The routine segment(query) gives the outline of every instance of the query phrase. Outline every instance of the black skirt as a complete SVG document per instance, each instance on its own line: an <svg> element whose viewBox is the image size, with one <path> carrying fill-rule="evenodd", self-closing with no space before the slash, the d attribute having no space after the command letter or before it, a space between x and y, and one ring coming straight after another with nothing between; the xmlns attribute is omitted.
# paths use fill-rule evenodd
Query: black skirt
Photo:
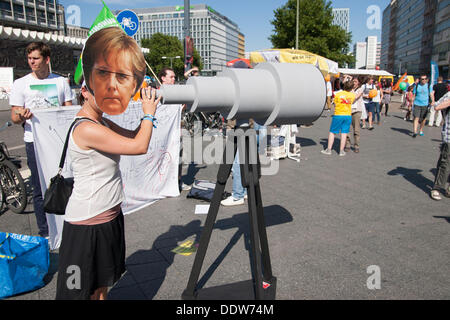
<svg viewBox="0 0 450 320"><path fill-rule="evenodd" d="M58 273L56 297L57 300L89 300L91 295L99 288L104 287L109 287L119 280L121 276L125 271L125 252L124 219L122 212L113 220L109 222L97 225L74 225L64 221L63 231L58 261Z"/></svg>

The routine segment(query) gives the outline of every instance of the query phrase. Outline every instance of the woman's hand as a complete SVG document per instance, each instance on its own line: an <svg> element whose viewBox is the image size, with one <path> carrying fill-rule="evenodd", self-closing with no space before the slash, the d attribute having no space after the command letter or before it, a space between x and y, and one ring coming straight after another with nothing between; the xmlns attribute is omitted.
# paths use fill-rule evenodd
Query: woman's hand
<svg viewBox="0 0 450 320"><path fill-rule="evenodd" d="M145 87L147 88L142 88L141 91L142 107L144 114L148 114L155 115L156 109L162 97L161 96L156 99L156 89L149 87Z"/></svg>

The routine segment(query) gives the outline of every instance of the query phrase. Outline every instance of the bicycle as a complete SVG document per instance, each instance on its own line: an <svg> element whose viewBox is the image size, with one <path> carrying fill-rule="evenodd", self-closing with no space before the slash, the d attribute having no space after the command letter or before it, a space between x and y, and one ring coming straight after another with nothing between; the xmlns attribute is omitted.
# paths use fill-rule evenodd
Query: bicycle
<svg viewBox="0 0 450 320"><path fill-rule="evenodd" d="M11 157L5 143L0 140L0 189L2 205L5 204L12 211L19 214L23 213L27 205L27 196L26 187L23 178L18 170L21 166L20 161ZM5 125L0 128L0 132L4 130L8 127L12 126L12 123L8 121Z"/></svg>
<svg viewBox="0 0 450 320"><path fill-rule="evenodd" d="M224 121L222 115L218 112L206 113L202 112L196 113L184 112L182 116L183 127L189 132L191 136L193 136L203 132L203 130L207 129L215 129L222 130Z"/></svg>

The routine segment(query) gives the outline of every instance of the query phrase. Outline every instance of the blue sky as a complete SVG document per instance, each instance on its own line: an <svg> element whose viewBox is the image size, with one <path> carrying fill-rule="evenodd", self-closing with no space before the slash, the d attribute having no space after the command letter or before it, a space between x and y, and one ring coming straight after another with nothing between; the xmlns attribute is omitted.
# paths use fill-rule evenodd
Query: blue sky
<svg viewBox="0 0 450 320"><path fill-rule="evenodd" d="M226 16L238 24L241 31L246 36L246 51L251 51L271 48L271 44L268 38L273 32L272 26L270 22L274 17L273 11L285 4L288 0L191 0L191 4L207 4L220 13ZM333 0L331 5L335 8L350 8L350 30L352 33L352 43L359 41L364 41L367 36L377 36L381 42L381 25L382 13L391 0ZM101 0L60 0L59 2L65 6L66 12L66 17L70 16L67 10L72 5L77 5L80 9L81 26L90 27L95 18L101 9L102 5ZM183 5L185 0L104 0L107 5L111 10L115 10L151 7Z"/></svg>

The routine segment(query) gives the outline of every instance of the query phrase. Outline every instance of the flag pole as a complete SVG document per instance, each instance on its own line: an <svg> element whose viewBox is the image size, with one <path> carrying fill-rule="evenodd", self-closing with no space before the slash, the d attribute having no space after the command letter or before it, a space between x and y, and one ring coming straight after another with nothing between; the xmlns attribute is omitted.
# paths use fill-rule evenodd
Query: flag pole
<svg viewBox="0 0 450 320"><path fill-rule="evenodd" d="M145 59L145 62L148 68L149 68L153 75L155 77L161 87L161 83L160 81L156 75L153 70L147 62Z"/></svg>

